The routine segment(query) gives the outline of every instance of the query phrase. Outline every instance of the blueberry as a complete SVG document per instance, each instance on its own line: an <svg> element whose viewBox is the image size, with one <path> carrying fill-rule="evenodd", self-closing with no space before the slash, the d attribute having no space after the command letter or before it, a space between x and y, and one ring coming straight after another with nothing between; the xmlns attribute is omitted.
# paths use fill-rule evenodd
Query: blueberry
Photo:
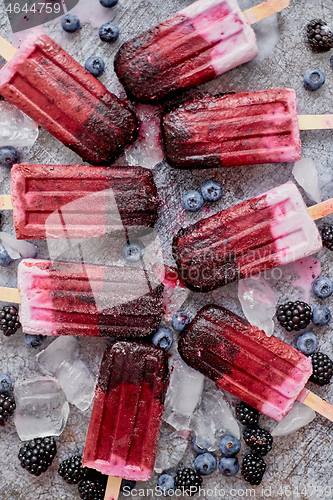
<svg viewBox="0 0 333 500"><path fill-rule="evenodd" d="M124 479L122 479L121 484L120 491L124 493L127 493L133 490L136 486L136 481Z"/></svg>
<svg viewBox="0 0 333 500"><path fill-rule="evenodd" d="M332 280L326 277L322 276L321 276L314 280L312 284L312 289L315 295L320 298L326 298L330 296L333 292L333 284Z"/></svg>
<svg viewBox="0 0 333 500"><path fill-rule="evenodd" d="M297 349L307 356L313 353L316 349L318 345L318 341L316 335L315 335L311 332L306 332L302 334L297 338Z"/></svg>
<svg viewBox="0 0 333 500"><path fill-rule="evenodd" d="M222 187L218 182L211 180L209 180L204 183L201 188L201 192L202 196L206 201L213 202L218 201L222 196Z"/></svg>
<svg viewBox="0 0 333 500"><path fill-rule="evenodd" d="M157 484L163 492L164 496L169 496L169 494L172 495L175 488L175 482L173 477L169 474L164 473L159 476Z"/></svg>
<svg viewBox="0 0 333 500"><path fill-rule="evenodd" d="M35 348L35 349L42 345L45 340L46 336L41 335L37 335L25 334L24 337L24 341L27 346L31 348Z"/></svg>
<svg viewBox="0 0 333 500"><path fill-rule="evenodd" d="M13 261L13 260L9 255L7 251L4 247L4 246L0 244L0 266L4 267L8 267Z"/></svg>
<svg viewBox="0 0 333 500"><path fill-rule="evenodd" d="M69 13L62 17L61 21L61 25L64 30L68 32L75 32L79 29L80 25L80 21L78 17L75 15Z"/></svg>
<svg viewBox="0 0 333 500"><path fill-rule="evenodd" d="M320 88L325 82L325 77L322 71L318 68L312 68L307 70L304 74L303 78L304 86L307 90L314 91Z"/></svg>
<svg viewBox="0 0 333 500"><path fill-rule="evenodd" d="M173 341L173 335L171 331L167 328L163 327L159 327L155 334L153 335L152 340L154 344L159 346L166 351L168 351L172 345Z"/></svg>
<svg viewBox="0 0 333 500"><path fill-rule="evenodd" d="M116 41L119 36L119 28L115 25L111 23L105 23L100 27L99 32L99 36L102 41L108 42L112 42Z"/></svg>
<svg viewBox="0 0 333 500"><path fill-rule="evenodd" d="M327 306L317 305L313 307L313 316L312 321L315 326L324 326L329 322L331 318L331 313Z"/></svg>
<svg viewBox="0 0 333 500"><path fill-rule="evenodd" d="M220 444L220 450L223 456L227 457L231 457L236 454L240 451L241 445L240 440L235 437L230 435L226 435L221 439Z"/></svg>
<svg viewBox="0 0 333 500"><path fill-rule="evenodd" d="M1 147L0 148L0 165L8 168L12 168L13 164L18 163L20 160L20 155L16 148L12 146L3 146Z"/></svg>
<svg viewBox="0 0 333 500"><path fill-rule="evenodd" d="M196 437L194 436L191 443L192 448L195 453L199 455L200 454L202 454L208 452L208 444L206 445L207 447L201 448L197 443Z"/></svg>
<svg viewBox="0 0 333 500"><path fill-rule="evenodd" d="M10 392L12 389L12 382L9 376L5 374L0 374L0 393L3 394Z"/></svg>
<svg viewBox="0 0 333 500"><path fill-rule="evenodd" d="M217 461L215 457L212 453L206 452L198 455L197 456L194 462L194 467L195 471L201 475L209 475L213 473L216 469L217 465Z"/></svg>
<svg viewBox="0 0 333 500"><path fill-rule="evenodd" d="M189 191L183 195L182 200L182 204L185 209L186 210L192 212L196 212L202 208L204 202L203 198L199 192L194 190L191 190Z"/></svg>
<svg viewBox="0 0 333 500"><path fill-rule="evenodd" d="M105 65L104 61L101 57L95 56L88 58L85 64L85 69L90 72L90 73L96 77L100 76L104 71L105 67Z"/></svg>
<svg viewBox="0 0 333 500"><path fill-rule="evenodd" d="M119 0L99 0L101 5L104 7L109 8L111 8L117 5L118 1Z"/></svg>
<svg viewBox="0 0 333 500"><path fill-rule="evenodd" d="M187 313L183 311L178 311L180 312L175 313L172 318L172 326L175 331L182 331L186 325L190 322L190 319Z"/></svg>
<svg viewBox="0 0 333 500"><path fill-rule="evenodd" d="M219 462L219 469L222 474L226 476L233 476L237 473L239 469L239 465L238 461L236 457L226 457L222 456Z"/></svg>
<svg viewBox="0 0 333 500"><path fill-rule="evenodd" d="M133 240L124 244L122 251L123 258L129 262L133 262L131 263L137 262L143 258L145 249L144 245L142 244L140 240Z"/></svg>

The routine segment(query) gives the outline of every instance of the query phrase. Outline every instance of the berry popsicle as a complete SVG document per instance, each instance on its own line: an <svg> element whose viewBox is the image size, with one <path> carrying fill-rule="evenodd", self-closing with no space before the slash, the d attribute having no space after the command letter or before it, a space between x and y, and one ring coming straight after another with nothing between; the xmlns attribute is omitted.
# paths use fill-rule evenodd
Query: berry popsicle
<svg viewBox="0 0 333 500"><path fill-rule="evenodd" d="M13 167L11 171L11 205L9 195L0 197L3 206L9 208L12 204L16 234L18 239L81 238L90 238L121 234L126 227L128 235L133 234L144 227L153 227L157 217L157 209L159 201L156 186L151 171L140 167L94 167L83 165L38 165L20 164Z"/></svg>
<svg viewBox="0 0 333 500"><path fill-rule="evenodd" d="M152 344L146 344L124 341L118 341L108 346L106 350L101 364L99 377L95 392L95 397L83 455L83 466L96 469L104 474L137 481L145 481L149 479L153 471L168 379L168 369L167 356L162 349Z"/></svg>
<svg viewBox="0 0 333 500"><path fill-rule="evenodd" d="M321 249L322 241L313 218L317 218L314 208L328 203L328 213L332 213L332 200L307 208L295 184L290 181L263 194L235 205L179 231L173 241L173 254L185 285L193 291L205 292L238 280L246 278L313 254Z"/></svg>
<svg viewBox="0 0 333 500"><path fill-rule="evenodd" d="M121 82L130 96L142 102L157 102L173 92L195 86L212 79L241 64L248 62L257 56L258 50L255 34L249 25L288 6L290 0L269 0L243 13L241 11L236 0L199 0L178 12L163 22L122 45L115 57L115 70Z"/></svg>
<svg viewBox="0 0 333 500"><path fill-rule="evenodd" d="M155 332L160 324L163 311L163 286L153 275L129 265L122 267L31 259L24 259L18 265L18 283L20 294L20 320L24 333L50 335L105 336L124 338L146 337ZM8 289L8 300L12 289Z"/></svg>
<svg viewBox="0 0 333 500"><path fill-rule="evenodd" d="M8 101L15 105L87 162L94 165L109 165L119 156L126 145L131 143L136 139L138 131L138 121L135 115L126 104L112 94L92 75L79 64L62 48L36 27L26 38L16 53L10 45L8 56L3 49L0 54L11 59L0 71L0 94Z"/></svg>
<svg viewBox="0 0 333 500"><path fill-rule="evenodd" d="M250 324L225 308L215 305L207 305L200 310L192 321L185 329L181 336L178 346L180 354L186 363L214 381L218 387L226 390L267 416L279 421L286 415L297 399L333 421L333 407L303 387L312 373L312 364L310 359L275 336L267 337L265 332Z"/></svg>
<svg viewBox="0 0 333 500"><path fill-rule="evenodd" d="M162 122L162 133L167 161L171 166L182 169L199 168L213 168L283 162L293 162L301 159L301 145L299 129L333 129L333 115L297 115L296 93L294 89L282 88L265 90L220 96L208 96L189 100L164 115Z"/></svg>

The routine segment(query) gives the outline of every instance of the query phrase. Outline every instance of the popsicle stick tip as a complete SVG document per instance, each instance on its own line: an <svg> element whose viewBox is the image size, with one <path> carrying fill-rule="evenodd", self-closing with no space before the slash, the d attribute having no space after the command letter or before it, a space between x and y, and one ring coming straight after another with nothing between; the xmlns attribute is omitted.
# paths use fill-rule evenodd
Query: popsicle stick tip
<svg viewBox="0 0 333 500"><path fill-rule="evenodd" d="M7 61L11 60L14 56L16 52L16 48L11 45L6 39L1 36L0 37L0 55Z"/></svg>
<svg viewBox="0 0 333 500"><path fill-rule="evenodd" d="M300 130L308 130L333 129L333 114L325 114L323 115L298 115L298 122Z"/></svg>
<svg viewBox="0 0 333 500"><path fill-rule="evenodd" d="M307 211L309 215L313 220L317 220L322 218L333 213L333 198L330 199L325 201L307 208Z"/></svg>
<svg viewBox="0 0 333 500"><path fill-rule="evenodd" d="M255 6L243 12L243 14L249 24L253 24L263 19L284 9L289 6L290 0L268 0Z"/></svg>
<svg viewBox="0 0 333 500"><path fill-rule="evenodd" d="M108 479L104 500L118 500L121 484L122 479L117 477L109 476Z"/></svg>
<svg viewBox="0 0 333 500"><path fill-rule="evenodd" d="M12 200L10 195L0 195L0 210L12 210L13 208Z"/></svg>
<svg viewBox="0 0 333 500"><path fill-rule="evenodd" d="M325 417L331 421L333 421L333 406L329 403L322 399L318 396L307 389L303 389L297 398L301 402L318 413Z"/></svg>
<svg viewBox="0 0 333 500"><path fill-rule="evenodd" d="M14 288L0 287L0 300L4 302L11 302L19 304L21 303L20 291L19 290Z"/></svg>

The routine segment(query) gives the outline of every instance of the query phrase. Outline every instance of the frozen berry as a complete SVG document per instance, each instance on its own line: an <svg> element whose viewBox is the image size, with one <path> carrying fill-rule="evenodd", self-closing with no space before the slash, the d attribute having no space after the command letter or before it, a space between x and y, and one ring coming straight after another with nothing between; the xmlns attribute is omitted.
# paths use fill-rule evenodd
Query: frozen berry
<svg viewBox="0 0 333 500"><path fill-rule="evenodd" d="M152 343L159 346L166 351L168 351L172 345L173 341L173 335L171 331L167 328L163 327L159 327L155 334L153 335L152 339Z"/></svg>
<svg viewBox="0 0 333 500"><path fill-rule="evenodd" d="M283 327L289 332L293 331L298 331L305 328L310 322L312 318L312 312L310 306L304 302L297 301L295 302L289 302L283 305L278 306L276 313L277 318L282 327Z"/></svg>
<svg viewBox="0 0 333 500"><path fill-rule="evenodd" d="M311 356L312 360L313 372L309 380L321 386L325 385L329 383L333 374L333 363L331 359L325 354L321 352L314 352Z"/></svg>
<svg viewBox="0 0 333 500"><path fill-rule="evenodd" d="M80 21L78 17L75 15L69 13L62 17L61 21L61 25L64 30L68 32L76 32L80 27Z"/></svg>
<svg viewBox="0 0 333 500"><path fill-rule="evenodd" d="M183 196L182 200L182 204L185 210L192 212L196 212L200 210L203 205L203 198L199 192L194 190L191 190L186 193Z"/></svg>
<svg viewBox="0 0 333 500"><path fill-rule="evenodd" d="M306 332L302 334L297 338L297 349L307 356L308 356L313 353L316 349L318 345L318 341L316 335L315 335L311 332Z"/></svg>
<svg viewBox="0 0 333 500"><path fill-rule="evenodd" d="M321 52L330 50L333 46L333 35L332 31L328 26L326 22L320 19L314 19L307 24L307 34L308 40L313 50L317 52Z"/></svg>
<svg viewBox="0 0 333 500"><path fill-rule="evenodd" d="M246 443L252 450L256 454L262 456L266 455L272 448L273 439L270 433L265 429L258 427L246 427L243 432L243 436Z"/></svg>
<svg viewBox="0 0 333 500"><path fill-rule="evenodd" d="M14 163L18 163L20 160L20 155L16 148L12 146L4 146L0 147L0 165L11 169Z"/></svg>
<svg viewBox="0 0 333 500"><path fill-rule="evenodd" d="M241 445L240 441L236 437L229 435L224 435L221 440L219 446L221 452L223 456L230 457L236 454L240 451Z"/></svg>
<svg viewBox="0 0 333 500"><path fill-rule="evenodd" d="M242 464L242 468L241 473L246 481L253 485L258 485L261 483L264 473L266 469L266 465L264 461L260 456L253 453L250 453L244 457Z"/></svg>
<svg viewBox="0 0 333 500"><path fill-rule="evenodd" d="M201 187L201 193L204 200L211 202L215 202L219 200L222 196L222 187L218 182L211 180L209 180L204 183Z"/></svg>
<svg viewBox="0 0 333 500"><path fill-rule="evenodd" d="M10 336L14 334L21 326L18 317L18 311L15 306L4 306L0 313L0 328L5 336Z"/></svg>
<svg viewBox="0 0 333 500"><path fill-rule="evenodd" d="M45 437L31 440L21 446L18 457L21 463L21 466L27 470L32 475L38 476L49 468L55 456L57 451L55 439L52 437Z"/></svg>
<svg viewBox="0 0 333 500"><path fill-rule="evenodd" d="M318 68L310 68L304 73L303 78L304 85L305 89L312 91L318 90L325 82L325 77L322 71Z"/></svg>
<svg viewBox="0 0 333 500"><path fill-rule="evenodd" d="M194 462L194 468L199 474L204 475L209 475L213 473L216 469L217 465L217 461L215 457L212 453L206 452L207 453L200 454L197 456Z"/></svg>
<svg viewBox="0 0 333 500"><path fill-rule="evenodd" d="M259 411L253 408L249 405L244 402L241 402L236 408L236 417L243 425L250 426L254 426L258 424L259 418Z"/></svg>
<svg viewBox="0 0 333 500"><path fill-rule="evenodd" d="M100 57L96 56L92 56L87 59L85 65L85 69L90 72L93 76L97 77L101 75L104 72L105 66L104 60Z"/></svg>
<svg viewBox="0 0 333 500"><path fill-rule="evenodd" d="M111 23L104 23L99 29L99 36L101 40L109 43L113 42L117 40L119 36L119 28L115 25Z"/></svg>
<svg viewBox="0 0 333 500"><path fill-rule="evenodd" d="M238 461L236 457L228 457L222 456L219 462L219 469L221 473L225 476L233 476L237 473L239 469L239 465Z"/></svg>
<svg viewBox="0 0 333 500"><path fill-rule="evenodd" d="M172 318L172 326L175 331L182 331L186 325L190 322L190 319L187 313L183 311L178 311L180 312L175 313Z"/></svg>
<svg viewBox="0 0 333 500"><path fill-rule="evenodd" d="M332 280L327 277L323 276L319 277L313 281L312 286L312 290L316 296L323 299L329 297L333 292L333 284Z"/></svg>
<svg viewBox="0 0 333 500"><path fill-rule="evenodd" d="M313 308L313 316L312 321L314 325L319 327L324 326L330 321L331 317L331 313L328 307L321 305L315 305Z"/></svg>

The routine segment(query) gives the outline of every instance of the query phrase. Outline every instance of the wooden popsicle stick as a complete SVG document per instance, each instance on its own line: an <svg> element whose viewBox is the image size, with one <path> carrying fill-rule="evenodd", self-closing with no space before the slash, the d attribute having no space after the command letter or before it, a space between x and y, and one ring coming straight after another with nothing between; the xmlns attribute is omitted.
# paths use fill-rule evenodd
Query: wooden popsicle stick
<svg viewBox="0 0 333 500"><path fill-rule="evenodd" d="M267 17L284 9L289 6L291 0L268 0L242 12L246 20L250 25L255 23Z"/></svg>
<svg viewBox="0 0 333 500"><path fill-rule="evenodd" d="M8 302L21 303L20 291L19 290L14 288L0 287L0 300L3 301Z"/></svg>
<svg viewBox="0 0 333 500"><path fill-rule="evenodd" d="M333 213L333 198L329 199L320 203L307 208L307 211L309 215L313 220L317 220L322 218L328 215Z"/></svg>
<svg viewBox="0 0 333 500"><path fill-rule="evenodd" d="M105 493L104 500L117 500L118 498L122 479L117 477L109 476Z"/></svg>
<svg viewBox="0 0 333 500"><path fill-rule="evenodd" d="M333 114L328 114L326 115L298 115L298 119L299 129L302 130L329 129L333 128Z"/></svg>
<svg viewBox="0 0 333 500"><path fill-rule="evenodd" d="M0 55L7 61L11 60L14 56L17 50L16 48L12 46L9 42L2 37L0 35Z"/></svg>
<svg viewBox="0 0 333 500"><path fill-rule="evenodd" d="M309 390L304 388L298 396L297 400L314 410L318 413L322 415L331 421L333 421L333 406L329 403L319 397Z"/></svg>
<svg viewBox="0 0 333 500"><path fill-rule="evenodd" d="M9 210L13 209L13 205L12 203L11 196L9 195L1 195L0 198L0 210Z"/></svg>

